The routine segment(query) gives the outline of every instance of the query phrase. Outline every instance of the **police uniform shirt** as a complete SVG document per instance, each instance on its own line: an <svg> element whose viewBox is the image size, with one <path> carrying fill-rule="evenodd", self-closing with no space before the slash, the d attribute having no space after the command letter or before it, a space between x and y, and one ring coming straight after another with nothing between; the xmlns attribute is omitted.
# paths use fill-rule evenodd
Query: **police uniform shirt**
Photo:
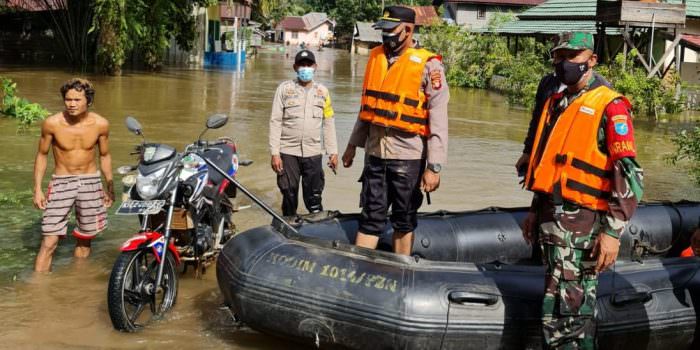
<svg viewBox="0 0 700 350"><path fill-rule="evenodd" d="M278 87L273 100L269 129L269 147L271 155L285 154L302 157L309 157L322 154L324 150L326 154L337 154L336 133L330 95L326 87L314 81L309 89L301 86L296 79L281 83Z"/></svg>

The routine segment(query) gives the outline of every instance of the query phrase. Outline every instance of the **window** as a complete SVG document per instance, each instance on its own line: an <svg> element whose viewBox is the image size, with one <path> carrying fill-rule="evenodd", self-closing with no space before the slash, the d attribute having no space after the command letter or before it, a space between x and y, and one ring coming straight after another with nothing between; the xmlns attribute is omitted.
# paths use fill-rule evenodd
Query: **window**
<svg viewBox="0 0 700 350"><path fill-rule="evenodd" d="M477 19L482 19L482 20L486 18L486 12L485 8L481 7L478 7L477 10Z"/></svg>
<svg viewBox="0 0 700 350"><path fill-rule="evenodd" d="M298 32L294 31L292 33L292 39L298 39Z"/></svg>

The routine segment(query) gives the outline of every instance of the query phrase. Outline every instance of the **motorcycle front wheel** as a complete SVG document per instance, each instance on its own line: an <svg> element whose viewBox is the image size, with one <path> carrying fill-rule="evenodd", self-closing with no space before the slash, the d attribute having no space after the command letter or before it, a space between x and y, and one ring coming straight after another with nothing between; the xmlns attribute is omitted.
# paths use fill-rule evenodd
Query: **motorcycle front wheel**
<svg viewBox="0 0 700 350"><path fill-rule="evenodd" d="M108 307L111 320L115 329L127 332L133 332L142 328L154 318L162 315L174 306L176 300L178 283L174 259L171 252L166 252L162 278L159 288L155 284L159 264L151 249L141 249L134 251L124 252L119 255L112 270L108 287Z"/></svg>

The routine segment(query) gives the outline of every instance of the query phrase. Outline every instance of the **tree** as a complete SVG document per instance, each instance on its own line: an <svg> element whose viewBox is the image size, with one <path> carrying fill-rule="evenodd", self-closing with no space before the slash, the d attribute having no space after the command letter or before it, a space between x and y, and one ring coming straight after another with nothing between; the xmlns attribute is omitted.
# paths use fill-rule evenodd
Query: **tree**
<svg viewBox="0 0 700 350"><path fill-rule="evenodd" d="M144 62L149 69L154 70L159 68L162 63L164 53L168 48L172 38L184 50L191 50L196 34L196 24L193 10L198 6L208 6L214 4L213 0L95 0L93 30L98 30L98 69L108 74L116 75L120 74L121 67L127 54L136 49L143 54Z"/></svg>
<svg viewBox="0 0 700 350"><path fill-rule="evenodd" d="M342 41L349 41L354 33L354 26L357 21L369 22L373 22L379 19L382 15L382 3L384 6L397 5L426 6L431 4L431 0L400 0L396 1L368 0L336 0L334 1L329 1L325 8L329 8L330 17L336 20L336 35ZM312 3L321 2L314 0L307 0Z"/></svg>
<svg viewBox="0 0 700 350"><path fill-rule="evenodd" d="M93 4L91 1L69 0L41 0L34 3L47 13L46 18L56 35L58 42L61 47L68 62L75 67L83 71L87 68L90 60L88 52L91 52L95 41L93 36L91 36L89 31L93 16Z"/></svg>
<svg viewBox="0 0 700 350"><path fill-rule="evenodd" d="M121 69L127 52L130 48L131 41L128 40L128 27L127 22L125 0L96 0L94 9L95 13L93 24L91 31L99 29L97 51L97 67L103 73L110 75L121 75Z"/></svg>
<svg viewBox="0 0 700 350"><path fill-rule="evenodd" d="M278 23L286 16L299 16L312 11L319 11L319 8L313 6L308 4L302 0L260 0L254 2L252 8L252 19L262 23L270 27L274 27Z"/></svg>

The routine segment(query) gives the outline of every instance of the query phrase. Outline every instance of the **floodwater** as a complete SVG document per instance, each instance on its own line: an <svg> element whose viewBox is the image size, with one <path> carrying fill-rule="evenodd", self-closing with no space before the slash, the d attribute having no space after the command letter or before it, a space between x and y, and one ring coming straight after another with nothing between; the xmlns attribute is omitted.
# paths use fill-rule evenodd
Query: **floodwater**
<svg viewBox="0 0 700 350"><path fill-rule="evenodd" d="M54 261L54 271L47 275L35 275L30 270L40 242L39 224L40 213L31 206L32 169L39 131L37 127L18 134L14 121L0 120L0 278L0 318L4 321L0 336L0 348L102 348L131 349L168 347L213 349L225 347L232 349L265 349L294 348L288 342L244 328L237 328L220 305L222 301L212 268L200 281L189 275L182 278L176 307L164 319L135 334L123 334L113 330L107 313L106 288L111 268L121 243L138 229L132 217L111 217L109 230L94 241L92 257L83 261L71 259L73 239L62 240ZM248 61L246 71L241 73L212 70L168 69L160 73L127 72L121 77L89 76L97 90L94 110L111 121L110 144L114 167L132 163L131 148L140 140L124 128L124 117L131 114L141 120L147 140L170 144L179 148L195 140L202 130L206 116L215 113L227 113L231 118L229 124L207 136L230 136L237 140L242 157L254 160L254 165L240 170L239 180L268 203L278 209L280 199L269 163L267 136L270 102L278 83L294 76L291 66L294 52L266 51ZM451 89L449 161L444 168L440 190L432 195L432 206L422 206L423 211L476 209L491 206L527 206L531 196L519 187L513 165L520 154L530 115L526 110L508 107L502 95L481 90ZM673 149L671 135L697 118L690 114L676 117L670 122L656 123L639 118L635 122L640 164L645 168L645 200L697 199L700 192L683 169L670 166L663 160ZM315 79L326 84L332 95L341 154L356 118L366 57L355 57L340 51L326 50L316 54L320 66ZM74 74L59 69L0 65L0 75L12 78L18 83L19 95L43 105L53 112L62 110L59 86ZM340 170L336 176L327 171L324 208L352 212L357 211L360 167L357 160L353 168ZM254 206L234 217L238 227L244 229L268 223L270 218ZM19 204L3 199L4 196L17 197ZM363 156L360 151L356 157L360 164Z"/></svg>

